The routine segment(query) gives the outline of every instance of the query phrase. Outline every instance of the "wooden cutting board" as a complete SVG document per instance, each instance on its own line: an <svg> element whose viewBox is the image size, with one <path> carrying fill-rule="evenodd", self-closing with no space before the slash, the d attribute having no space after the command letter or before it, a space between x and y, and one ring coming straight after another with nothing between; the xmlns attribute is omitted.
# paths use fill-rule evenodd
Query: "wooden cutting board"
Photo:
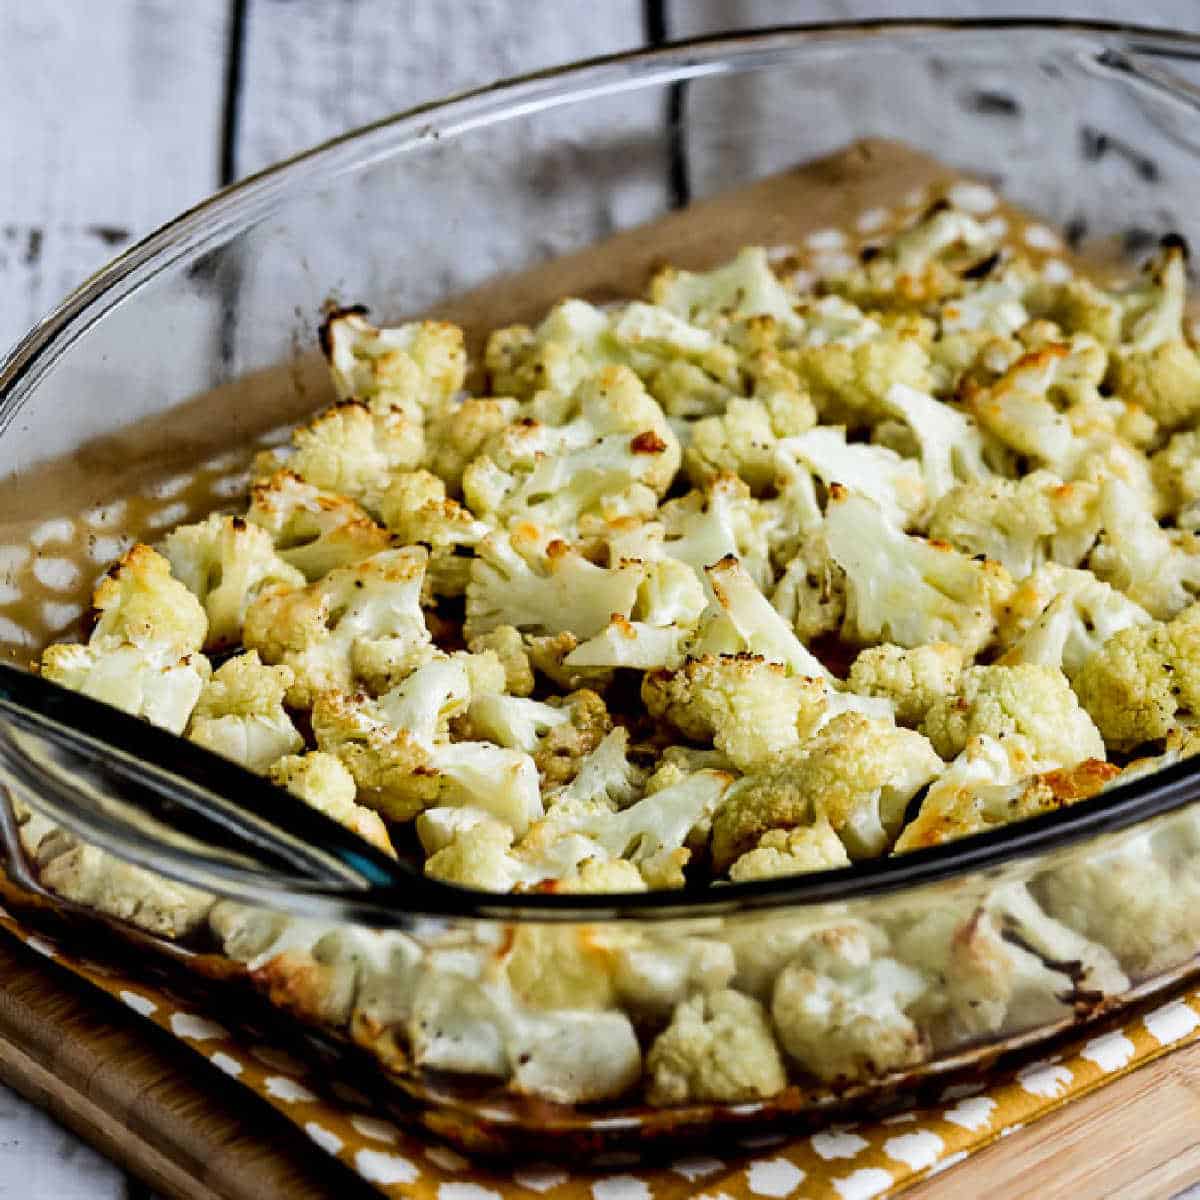
<svg viewBox="0 0 1200 1200"><path fill-rule="evenodd" d="M42 1107L162 1195L179 1200L272 1200L276 1197L371 1197L379 1194L312 1145L292 1124L199 1056L112 1000L8 937L0 935L0 1079ZM1200 1179L1200 1046L1199 1042L1160 1059L1055 1112L907 1193L914 1200L949 1200L960 1197L1044 1200L1048 1197L1165 1200Z"/></svg>

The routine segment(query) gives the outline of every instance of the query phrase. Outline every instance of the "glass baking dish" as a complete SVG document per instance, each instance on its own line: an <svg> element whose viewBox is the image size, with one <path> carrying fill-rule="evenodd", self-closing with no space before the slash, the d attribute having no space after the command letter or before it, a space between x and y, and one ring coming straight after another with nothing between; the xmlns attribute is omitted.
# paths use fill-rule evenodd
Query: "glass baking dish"
<svg viewBox="0 0 1200 1200"><path fill-rule="evenodd" d="M311 333L326 302L367 302L383 323L432 312L463 322L471 345L491 326L534 317L567 290L601 302L636 292L656 261L709 267L746 242L830 253L924 206L956 177L982 180L1043 223L1021 225L1028 247L1048 259L1068 247L1118 276L1168 231L1200 244L1200 93L1187 82L1200 38L1104 25L1000 21L965 24L924 22L774 30L671 46L556 70L423 107L348 135L228 189L167 226L96 274L18 346L0 370L0 571L6 572L0 650L18 664L73 627L96 574L127 538L156 539L169 524L229 504L244 486L248 455L331 398ZM147 937L107 908L107 922L185 964L224 962L294 1017L367 1054L431 1129L475 1149L568 1152L695 1136L718 1124L760 1126L879 1106L916 1081L987 1062L1159 990L1193 969L1200 933L1200 775L1184 759L1068 809L935 849L777 881L630 896L485 895L414 877L318 880L134 819L120 806L121 772L105 776L79 804L36 740L0 727L9 882L83 920L95 906L56 899L22 845L17 819L55 820L120 857L204 892L180 891L178 919ZM680 1007L691 1023L674 1047L653 1048ZM787 190L793 167L812 162L799 192Z"/></svg>

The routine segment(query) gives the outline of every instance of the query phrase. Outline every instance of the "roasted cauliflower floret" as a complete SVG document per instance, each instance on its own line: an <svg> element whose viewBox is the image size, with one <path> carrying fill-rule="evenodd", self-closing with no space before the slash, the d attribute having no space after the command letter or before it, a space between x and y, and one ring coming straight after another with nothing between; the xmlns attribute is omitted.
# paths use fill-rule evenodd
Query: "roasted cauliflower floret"
<svg viewBox="0 0 1200 1200"><path fill-rule="evenodd" d="M826 818L819 818L814 824L785 830L773 829L764 834L756 848L745 853L733 862L728 871L731 882L744 882L836 868L849 865L850 861L842 842Z"/></svg>
<svg viewBox="0 0 1200 1200"><path fill-rule="evenodd" d="M1141 407L1167 431L1190 424L1200 411L1200 359L1184 339L1183 328L1186 300L1186 251L1179 240L1165 240L1160 252L1147 264L1143 282L1118 298L1124 309L1122 344L1116 348L1111 364L1109 381L1115 394Z"/></svg>
<svg viewBox="0 0 1200 1200"><path fill-rule="evenodd" d="M428 584L433 594L440 597L461 595L466 589L474 549L489 531L489 527L456 501L446 497L445 483L430 472L422 470L396 475L380 502L381 516L386 526L403 545L421 544L429 549Z"/></svg>
<svg viewBox="0 0 1200 1200"><path fill-rule="evenodd" d="M470 508L482 518L506 524L536 522L558 531L571 531L585 513L618 514L630 508L647 514L674 478L681 461L680 444L663 411L630 369L613 366L585 378L567 400L543 393L530 402L527 413L487 441L484 454L473 461L463 474L463 493Z"/></svg>
<svg viewBox="0 0 1200 1200"><path fill-rule="evenodd" d="M911 537L895 527L870 499L834 490L826 519L826 536L831 556L846 573L847 601L843 634L854 641L870 643L886 640L907 647L938 641L951 642L973 656L993 639L998 611L1012 590L1012 579L1000 563L972 558L943 543Z"/></svg>
<svg viewBox="0 0 1200 1200"><path fill-rule="evenodd" d="M1120 772L1118 767L1097 758L1088 758L1069 767L1033 774L1037 748L1019 735L1009 735L1003 741L985 734L973 737L937 781L932 784L916 817L903 829L893 849L896 854L935 845L1060 808L1097 794Z"/></svg>
<svg viewBox="0 0 1200 1200"><path fill-rule="evenodd" d="M1099 487L1086 482L1064 482L1050 472L1036 471L1017 480L999 479L956 486L946 493L933 512L928 534L972 555L982 554L1001 563L1015 579L1023 578L1047 560L1075 568L1087 556L1100 530Z"/></svg>
<svg viewBox="0 0 1200 1200"><path fill-rule="evenodd" d="M648 1103L656 1106L711 1101L731 1103L763 1099L781 1092L787 1084L786 1071L765 1009L758 1001L737 991L727 989L690 998L677 1006L670 1025L655 1040L646 1058Z"/></svg>
<svg viewBox="0 0 1200 1200"><path fill-rule="evenodd" d="M799 320L794 310L794 299L772 272L765 250L755 247L745 247L728 263L714 270L698 273L668 268L661 269L651 281L650 294L651 301L684 320L703 327L719 329L738 319L763 315L770 315L785 328L798 326Z"/></svg>
<svg viewBox="0 0 1200 1200"><path fill-rule="evenodd" d="M1118 632L1084 662L1072 681L1080 702L1092 717L1108 745L1121 752L1164 737L1174 728L1180 714L1200 711L1200 606L1192 606L1169 623L1136 624Z"/></svg>
<svg viewBox="0 0 1200 1200"><path fill-rule="evenodd" d="M848 690L859 695L885 698L894 704L897 723L918 727L935 701L956 693L967 659L960 647L942 641L906 649L888 643L863 650L852 663L846 686Z"/></svg>
<svg viewBox="0 0 1200 1200"><path fill-rule="evenodd" d="M972 738L982 734L1001 739L1015 735L1028 739L1043 767L1070 766L1089 758L1104 759L1106 748L1099 732L1060 669L1032 664L1013 666L976 666L965 669L954 692L935 699L920 726L943 759L955 758Z"/></svg>
<svg viewBox="0 0 1200 1200"><path fill-rule="evenodd" d="M1200 529L1200 430L1190 430L1174 434L1165 446L1151 456L1151 467L1154 484L1162 498L1166 512L1172 516L1177 527L1193 531Z"/></svg>
<svg viewBox="0 0 1200 1200"><path fill-rule="evenodd" d="M804 756L792 764L744 777L734 787L714 819L711 846L714 869L724 872L738 857L755 848L768 830L810 826L824 819L834 829L852 859L875 856L887 849L899 831L908 801L943 770L943 764L923 735L850 711L834 718L809 742Z"/></svg>
<svg viewBox="0 0 1200 1200"><path fill-rule="evenodd" d="M846 609L846 572L830 555L827 541L822 530L805 539L795 555L788 563L771 596L772 604L790 625L800 640L806 643L821 635L836 632L842 626Z"/></svg>
<svg viewBox="0 0 1200 1200"><path fill-rule="evenodd" d="M702 486L725 472L738 476L757 494L772 486L775 475L775 450L781 440L805 433L815 424L816 414L805 393L793 390L764 398L731 398L723 413L702 418L690 427L690 441L685 457L688 473L696 483Z"/></svg>
<svg viewBox="0 0 1200 1200"><path fill-rule="evenodd" d="M429 321L414 322L391 328L376 328L366 318L366 309L358 306L333 310L320 328L320 340L339 398L379 399L417 414L441 406L463 387L466 368L466 354L462 329L448 323Z"/></svg>
<svg viewBox="0 0 1200 1200"><path fill-rule="evenodd" d="M96 622L87 645L62 643L47 647L40 660L40 672L46 679L123 710L177 734L182 733L212 668L199 650L207 634L207 618L201 604L184 585L171 576L169 562L148 546L137 544L99 582L92 596Z"/></svg>
<svg viewBox="0 0 1200 1200"><path fill-rule="evenodd" d="M281 469L268 479L259 481L253 486L246 521L268 531L280 559L299 570L310 583L338 567L350 566L389 547L391 539L387 531L375 523L362 507L349 498L315 487L291 471Z"/></svg>
<svg viewBox="0 0 1200 1200"><path fill-rule="evenodd" d="M474 654L490 651L496 654L505 672L505 691L515 696L527 696L533 691L534 679L531 663L520 633L515 627L501 625L471 639L467 648Z"/></svg>
<svg viewBox="0 0 1200 1200"><path fill-rule="evenodd" d="M813 733L827 714L826 688L821 680L805 677L789 677L781 664L765 661L762 657L743 653L689 659L679 670L647 672L642 681L642 697L651 715L667 719L686 736L700 742L710 741L741 771L765 770L799 753L803 740Z"/></svg>
<svg viewBox="0 0 1200 1200"><path fill-rule="evenodd" d="M1031 663L1060 668L1072 681L1083 663L1121 629L1152 621L1146 611L1108 584L1097 579L1091 572L1046 563L1021 583L1011 597L1002 618L1001 643L1007 647L999 661L1004 665Z"/></svg>
<svg viewBox="0 0 1200 1200"><path fill-rule="evenodd" d="M329 690L351 692L359 682L376 691L385 690L430 657L430 637L419 602L428 554L419 546L382 552L353 566L335 569L316 582L300 589L268 587L251 603L245 618L244 641L247 648L258 650L265 662L287 664L296 676L288 692L288 703L295 707L310 707L318 693Z"/></svg>
<svg viewBox="0 0 1200 1200"><path fill-rule="evenodd" d="M283 707L284 697L294 677L289 666L264 666L255 650L232 658L220 666L205 685L193 712L187 735L190 740L253 771L262 772L277 760L300 750L305 743Z"/></svg>
<svg viewBox="0 0 1200 1200"><path fill-rule="evenodd" d="M775 1028L785 1052L803 1069L824 1082L850 1082L879 1076L919 1064L930 1052L924 1035L909 1014L929 986L921 973L887 955L887 940L879 931L862 923L849 922L813 931L775 981L771 1010Z"/></svg>
<svg viewBox="0 0 1200 1200"><path fill-rule="evenodd" d="M378 814L356 802L356 786L353 776L336 756L320 751L289 755L274 761L267 770L268 778L309 805L343 825L374 846L390 855L395 853L385 826Z"/></svg>
<svg viewBox="0 0 1200 1200"><path fill-rule="evenodd" d="M162 552L170 563L173 575L195 595L205 608L209 620L205 646L211 650L223 649L241 642L246 611L255 598L268 586L280 592L305 586L305 575L277 555L270 533L240 517L213 514L201 523L177 527L162 542Z"/></svg>
<svg viewBox="0 0 1200 1200"><path fill-rule="evenodd" d="M889 521L902 529L911 526L926 507L926 491L919 464L884 446L847 442L844 427L821 426L800 437L788 439L780 445L780 450L794 456L830 489L836 483L849 492L866 496L876 503Z"/></svg>
<svg viewBox="0 0 1200 1200"><path fill-rule="evenodd" d="M1102 528L1099 539L1086 564L1097 577L1117 588L1156 618L1166 621L1191 603L1200 591L1200 537L1187 531L1169 531L1162 528L1131 487L1119 480L1108 480L1103 485L1100 502Z"/></svg>
<svg viewBox="0 0 1200 1200"><path fill-rule="evenodd" d="M521 526L510 532L496 531L483 539L472 562L466 592L466 637L473 639L500 626L511 626L523 632L548 635L570 632L575 639L591 637L605 629L613 613L630 616L644 575L639 562L623 562L604 568L586 559L577 549L533 526Z"/></svg>
<svg viewBox="0 0 1200 1200"><path fill-rule="evenodd" d="M480 397L466 396L461 402L447 404L433 414L426 427L426 450L424 466L442 479L452 494L460 494L464 472L469 464L482 453L487 442L510 424L517 417L520 406L517 400L504 397Z"/></svg>
<svg viewBox="0 0 1200 1200"><path fill-rule="evenodd" d="M342 400L293 432L292 450L283 465L316 488L352 498L374 516L393 473L415 469L424 455L424 433L419 417L376 400L369 405L359 400ZM272 459L272 474L279 463Z"/></svg>

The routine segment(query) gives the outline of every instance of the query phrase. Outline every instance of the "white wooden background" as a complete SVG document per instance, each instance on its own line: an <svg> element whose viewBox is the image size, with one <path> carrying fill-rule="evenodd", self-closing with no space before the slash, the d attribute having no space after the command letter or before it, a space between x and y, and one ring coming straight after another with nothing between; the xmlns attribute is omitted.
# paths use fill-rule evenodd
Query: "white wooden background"
<svg viewBox="0 0 1200 1200"><path fill-rule="evenodd" d="M212 189L338 132L440 94L571 59L642 45L662 33L671 38L760 24L905 15L1035 15L1125 19L1200 32L1199 0L1030 0L1017 4L948 0L911 4L887 0L356 0L0 0L0 351L7 347L94 267ZM0 1199L7 1200L145 1200L150 1194L32 1107L0 1087Z"/></svg>

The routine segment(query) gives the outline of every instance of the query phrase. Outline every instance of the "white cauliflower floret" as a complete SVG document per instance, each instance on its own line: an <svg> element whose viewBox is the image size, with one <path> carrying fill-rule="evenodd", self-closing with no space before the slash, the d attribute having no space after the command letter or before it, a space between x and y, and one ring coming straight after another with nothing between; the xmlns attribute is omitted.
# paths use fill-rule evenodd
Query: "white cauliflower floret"
<svg viewBox="0 0 1200 1200"><path fill-rule="evenodd" d="M706 604L704 589L694 571L686 564L671 558L661 558L645 564L631 620L614 611L605 630L571 650L564 660L565 667L587 669L625 667L647 670L680 661L683 645L690 636Z"/></svg>
<svg viewBox="0 0 1200 1200"><path fill-rule="evenodd" d="M867 496L876 503L891 522L901 528L911 525L926 506L926 493L919 466L886 447L859 443L847 443L844 427L821 426L803 435L780 443L780 452L792 454L809 468L828 487L838 483L848 491Z"/></svg>
<svg viewBox="0 0 1200 1200"><path fill-rule="evenodd" d="M935 1049L959 1047L966 1040L999 1033L1015 1033L1074 1016L1076 1004L1124 993L1130 983L1110 954L1045 914L1021 883L995 887L977 901L938 904L910 919L902 919L893 933L895 954L936 981L914 1012L931 1034Z"/></svg>
<svg viewBox="0 0 1200 1200"><path fill-rule="evenodd" d="M488 811L520 834L543 812L535 763L527 753L480 742L448 742L448 721L466 709L471 697L471 681L466 667L460 658L439 658L420 668L376 701L329 691L319 696L311 718L319 747L339 756L355 777L361 800L394 819L406 819L433 803L468 806Z"/></svg>
<svg viewBox="0 0 1200 1200"><path fill-rule="evenodd" d="M888 848L898 832L911 797L943 771L943 764L923 735L852 711L835 716L808 744L803 758L744 778L737 783L714 819L711 846L714 869L724 872L737 858L758 846L764 833L773 829L790 829L826 820L844 844L851 858L875 857Z"/></svg>
<svg viewBox="0 0 1200 1200"><path fill-rule="evenodd" d="M773 519L767 508L751 496L747 485L730 475L722 475L710 481L705 491L693 490L685 496L663 503L655 517L663 526L662 552L692 567L698 573L728 556L736 557L761 586L767 586L771 576L769 539Z"/></svg>
<svg viewBox="0 0 1200 1200"><path fill-rule="evenodd" d="M1039 874L1030 889L1052 916L1113 953L1126 971L1138 981L1178 966L1194 954L1200 886L1196 868L1194 815L1182 810L1150 828L1129 830L1108 844L1070 857ZM1147 763L1156 771L1179 757L1176 752ZM1126 781L1119 776L1113 784Z"/></svg>
<svg viewBox="0 0 1200 1200"><path fill-rule="evenodd" d="M887 644L863 649L852 664L846 686L850 692L860 695L886 698L893 703L898 724L918 726L936 700L956 692L967 659L960 647L942 642L908 648Z"/></svg>
<svg viewBox="0 0 1200 1200"><path fill-rule="evenodd" d="M468 709L468 717L472 731L483 739L532 754L543 737L554 728L570 722L570 711L565 707L552 705L527 698L514 697L492 692L474 697Z"/></svg>
<svg viewBox="0 0 1200 1200"><path fill-rule="evenodd" d="M770 315L784 328L799 328L800 322L794 308L794 299L772 272L765 250L759 247L745 247L733 259L722 267L701 274L665 267L652 280L650 294L653 302L691 323L708 328L722 328L734 320L761 315Z"/></svg>
<svg viewBox="0 0 1200 1200"><path fill-rule="evenodd" d="M1089 570L1073 570L1050 563L1039 568L1019 585L1011 598L1001 640L1007 647L999 661L1003 664L1034 663L1060 669L1072 680L1085 661L1120 630L1152 621L1147 612L1110 585L1097 579Z"/></svg>
<svg viewBox="0 0 1200 1200"><path fill-rule="evenodd" d="M775 478L775 454L780 441L808 431L817 420L812 405L802 393L795 391L765 398L731 398L723 413L702 418L690 426L690 439L685 457L688 474L701 486L724 472L740 477L757 495L770 487Z"/></svg>
<svg viewBox="0 0 1200 1200"><path fill-rule="evenodd" d="M559 531L570 531L584 514L594 512L619 514L623 506L650 512L679 469L682 449L663 412L631 370L612 366L584 379L570 398L556 409L551 404L559 398L546 393L544 411L536 407L543 394L531 402L526 418L516 421L487 442L484 454L469 465L463 476L463 492L470 508L481 517L502 523L537 522Z"/></svg>
<svg viewBox="0 0 1200 1200"><path fill-rule="evenodd" d="M177 734L182 733L212 668L199 650L207 634L207 618L201 604L183 584L172 578L168 561L146 545L133 546L97 585L92 598L97 622L86 645L60 643L46 648L40 660L40 672L46 679L137 716Z"/></svg>
<svg viewBox="0 0 1200 1200"><path fill-rule="evenodd" d="M291 471L281 470L253 485L245 521L264 529L270 534L278 556L301 572L310 583L338 567L352 565L387 548L392 543L387 531L375 523L363 508L348 498L316 487Z"/></svg>
<svg viewBox="0 0 1200 1200"><path fill-rule="evenodd" d="M308 707L321 690L352 691L359 680L374 691L383 691L430 657L432 643L419 602L428 554L419 546L382 552L353 566L336 569L316 582L296 591L278 587L265 589L247 610L244 631L245 647L258 650L265 662L288 664L296 676L287 698L293 707Z"/></svg>
<svg viewBox="0 0 1200 1200"><path fill-rule="evenodd" d="M799 826L788 830L774 829L764 834L756 848L747 852L734 861L728 872L731 882L741 882L773 878L802 873L839 868L851 864L844 846L827 819L820 818L809 826Z"/></svg>
<svg viewBox="0 0 1200 1200"><path fill-rule="evenodd" d="M1200 529L1200 430L1190 430L1174 434L1165 446L1150 457L1153 483L1162 498L1166 513L1173 517L1176 527L1193 531Z"/></svg>
<svg viewBox="0 0 1200 1200"><path fill-rule="evenodd" d="M1017 480L999 479L956 486L947 492L935 508L929 524L929 535L972 555L982 554L1001 563L1016 579L1024 578L1047 560L1074 568L1087 556L1100 530L1099 487L1086 481L1065 482L1048 471L1036 471Z"/></svg>
<svg viewBox="0 0 1200 1200"><path fill-rule="evenodd" d="M532 526L521 526L509 532L495 531L479 543L466 592L466 635L471 639L503 625L538 634L570 633L576 638L590 638L605 628L614 612L628 617L634 608L644 573L640 562L623 562L607 568L596 565L566 543Z"/></svg>
<svg viewBox="0 0 1200 1200"><path fill-rule="evenodd" d="M933 506L959 481L977 481L991 476L983 458L983 439L974 421L965 413L903 383L895 383L884 395L883 406L905 423L916 443L928 501Z"/></svg>
<svg viewBox="0 0 1200 1200"><path fill-rule="evenodd" d="M573 804L586 804L607 803L615 809L625 808L641 797L645 782L645 772L629 762L627 758L629 735L625 727L616 727L606 734L594 749L580 760L575 777L568 783L548 793L545 798L546 807L552 807L561 801Z"/></svg>
<svg viewBox="0 0 1200 1200"><path fill-rule="evenodd" d="M519 631L512 626L501 625L471 639L468 644L469 651L475 655L489 651L496 655L504 671L505 677L504 691L516 696L527 696L533 691L534 681L532 667Z"/></svg>
<svg viewBox="0 0 1200 1200"><path fill-rule="evenodd" d="M293 432L291 454L285 458L285 467L319 489L354 499L373 515L379 512L379 502L394 472L415 469L424 455L424 436L420 418L376 400L369 405L358 400L342 400ZM280 463L271 458L272 475Z"/></svg>
<svg viewBox="0 0 1200 1200"><path fill-rule="evenodd" d="M1104 483L1100 496L1101 534L1087 564L1097 577L1113 585L1159 620L1168 620L1189 604L1200 591L1200 539L1187 532L1171 533L1161 527L1130 486L1113 478Z"/></svg>
<svg viewBox="0 0 1200 1200"><path fill-rule="evenodd" d="M447 404L431 416L426 426L426 448L424 466L442 479L453 494L460 494L464 472L469 464L481 454L486 443L512 423L521 408L517 399L503 397L482 397L466 396L460 402Z"/></svg>
<svg viewBox="0 0 1200 1200"><path fill-rule="evenodd" d="M934 699L920 727L941 757L948 760L960 753L972 738L981 734L1000 739L1018 735L1028 740L1043 767L1070 766L1089 758L1104 759L1105 745L1089 714L1082 708L1065 675L1058 668L1030 664L968 667L963 673L954 692Z"/></svg>
<svg viewBox="0 0 1200 1200"><path fill-rule="evenodd" d="M320 751L315 751L303 754L290 754L273 762L266 773L271 780L314 808L328 816L387 854L395 855L387 830L378 814L356 802L356 788L353 776L336 756Z"/></svg>
<svg viewBox="0 0 1200 1200"><path fill-rule="evenodd" d="M770 1009L782 1047L804 1070L825 1082L862 1080L915 1066L927 1057L929 1049L924 1036L909 1014L928 986L923 974L887 955L887 940L877 929L862 923L850 922L813 931L776 980Z"/></svg>
<svg viewBox="0 0 1200 1200"><path fill-rule="evenodd" d="M1012 579L998 562L978 561L945 545L906 535L890 523L878 507L865 497L836 493L831 498L826 521L826 535L831 556L847 574L847 602L843 633L853 640L870 643L885 640L908 647L942 640L961 646L967 654L975 654L992 640L998 610L1012 589Z"/></svg>
<svg viewBox="0 0 1200 1200"><path fill-rule="evenodd" d="M1034 773L1039 770L1038 747L1020 735L1009 735L1000 739L982 733L972 738L941 776L931 786L916 817L904 828L893 849L898 854L947 842L1056 809L1096 795L1119 771L1118 767L1091 757L1068 768Z"/></svg>
<svg viewBox="0 0 1200 1200"><path fill-rule="evenodd" d="M359 307L336 309L328 315L320 330L320 340L340 399L382 400L415 413L440 407L462 388L467 368L463 332L459 327L443 322L421 321L383 329L375 328L366 318L366 309Z"/></svg>
<svg viewBox="0 0 1200 1200"><path fill-rule="evenodd" d="M679 670L647 672L642 681L642 699L651 715L669 720L686 736L701 742L710 741L741 771L763 770L784 759L795 756L826 715L827 701L825 684L816 678L789 677L782 665L747 654L690 658Z"/></svg>
<svg viewBox="0 0 1200 1200"><path fill-rule="evenodd" d="M858 266L843 276L830 280L830 286L839 293L870 307L919 308L957 296L965 290L962 271L984 259L996 250L996 240L988 230L971 216L940 200L911 226L895 235Z"/></svg>
<svg viewBox="0 0 1200 1200"><path fill-rule="evenodd" d="M206 648L221 649L240 643L246 610L266 586L281 591L305 586L305 574L278 556L270 533L242 518L214 513L200 523L176 527L162 542L162 552L170 563L172 572L204 605L209 621Z"/></svg>
<svg viewBox="0 0 1200 1200"><path fill-rule="evenodd" d="M750 653L784 665L791 674L832 681L832 676L819 660L801 643L785 620L766 598L736 559L727 558L705 569L704 573L710 596L709 606L699 620L696 637L687 649L690 655Z"/></svg>
<svg viewBox="0 0 1200 1200"><path fill-rule="evenodd" d="M1200 712L1200 605L1193 605L1167 624L1155 622L1132 625L1111 636L1100 649L1085 660L1072 680L1082 706L1089 712L1108 745L1117 751L1135 750L1140 744L1164 738L1185 714Z"/></svg>
<svg viewBox="0 0 1200 1200"><path fill-rule="evenodd" d="M827 542L823 530L805 539L779 579L771 598L774 607L793 629L803 643L821 635L835 632L842 626L846 607L846 573L830 556Z"/></svg>
<svg viewBox="0 0 1200 1200"><path fill-rule="evenodd" d="M1186 252L1179 240L1165 240L1161 251L1147 264L1145 281L1118 298L1123 308L1122 344L1115 350L1109 377L1115 393L1125 400L1140 406L1167 431L1191 424L1200 410L1200 358L1183 337L1183 322L1186 306Z"/></svg>
<svg viewBox="0 0 1200 1200"><path fill-rule="evenodd" d="M220 666L205 685L193 712L187 735L190 740L253 771L263 772L274 762L303 748L303 740L283 707L284 696L293 679L292 670L285 666L264 666L255 650L231 658Z"/></svg>
<svg viewBox="0 0 1200 1200"><path fill-rule="evenodd" d="M727 989L687 999L677 1007L670 1025L655 1040L644 1063L648 1077L647 1101L654 1106L710 1101L743 1102L770 1097L785 1089L787 1076L766 1011L758 1001L739 992Z"/></svg>
<svg viewBox="0 0 1200 1200"><path fill-rule="evenodd" d="M474 549L489 531L489 526L475 518L469 510L446 496L445 483L426 470L396 475L380 502L380 512L386 526L403 545L421 544L428 547L430 556L427 572L430 589L435 596L456 596L465 591Z"/></svg>

